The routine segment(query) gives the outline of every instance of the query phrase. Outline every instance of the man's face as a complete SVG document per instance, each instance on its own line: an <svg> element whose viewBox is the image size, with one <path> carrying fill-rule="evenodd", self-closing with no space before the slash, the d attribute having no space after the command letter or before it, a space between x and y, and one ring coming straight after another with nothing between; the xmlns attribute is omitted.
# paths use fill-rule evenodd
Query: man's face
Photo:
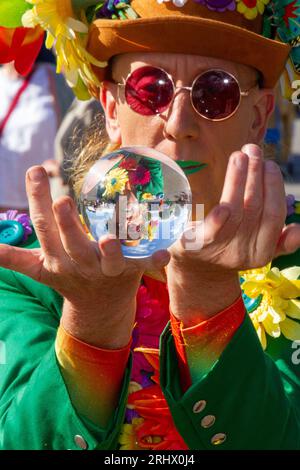
<svg viewBox="0 0 300 470"><path fill-rule="evenodd" d="M238 80L242 91L246 91L253 87L248 97L242 97L240 106L236 113L228 119L220 122L210 121L205 119L196 113L191 104L189 91L185 90L177 91L174 99L169 108L160 115L148 116L142 116L133 111L126 103L124 95L124 88L109 84L111 99L116 101L115 112L115 120L118 124L120 132L120 146L142 145L150 147L162 152L175 160L191 160L206 163L208 167L188 177L193 192L193 203L205 204L205 212L211 209L219 200L221 193L228 161L232 152L240 150L247 143L255 143L260 144L266 121L261 114L261 107L256 106L261 91L254 87L257 81L257 74L255 70L245 66L222 60L192 55L153 53L131 53L121 55L115 58L113 66L113 78L116 83L124 82L129 73L138 68L147 65L152 65L162 68L172 76L176 87L190 86L197 75L210 69L222 69L234 75ZM266 109L265 114L271 111ZM264 107L267 108L267 100Z"/></svg>

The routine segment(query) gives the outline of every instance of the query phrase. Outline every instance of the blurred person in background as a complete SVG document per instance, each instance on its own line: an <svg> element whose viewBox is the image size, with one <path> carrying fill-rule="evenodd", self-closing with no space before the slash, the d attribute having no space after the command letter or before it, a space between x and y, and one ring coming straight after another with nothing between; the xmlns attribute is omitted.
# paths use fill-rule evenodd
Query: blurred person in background
<svg viewBox="0 0 300 470"><path fill-rule="evenodd" d="M103 110L98 100L92 99L85 101L81 101L75 98L68 110L57 132L54 145L54 158L44 161L43 165L50 179L51 194L54 201L63 195L73 194L69 181L70 170L74 157L78 150L89 137L91 130L95 131L96 128L100 126L101 116L103 121Z"/></svg>
<svg viewBox="0 0 300 470"><path fill-rule="evenodd" d="M55 73L54 58L46 49L42 48L29 74L25 77L21 76L15 69L13 62L6 63L0 69L0 212L5 212L9 209L16 209L23 212L28 210L28 205L25 187L25 173L30 166L43 163L46 159L52 159L54 154L54 143L57 130L65 113L73 98L73 94L66 85L63 78Z"/></svg>

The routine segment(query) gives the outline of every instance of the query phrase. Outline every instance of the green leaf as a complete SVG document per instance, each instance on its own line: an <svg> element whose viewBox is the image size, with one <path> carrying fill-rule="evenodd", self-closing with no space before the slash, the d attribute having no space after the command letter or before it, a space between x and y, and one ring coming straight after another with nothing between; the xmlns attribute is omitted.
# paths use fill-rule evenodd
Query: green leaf
<svg viewBox="0 0 300 470"><path fill-rule="evenodd" d="M22 17L24 13L28 10L32 8L32 5L28 4L25 0L0 0L0 26L10 28L14 28L22 26Z"/></svg>

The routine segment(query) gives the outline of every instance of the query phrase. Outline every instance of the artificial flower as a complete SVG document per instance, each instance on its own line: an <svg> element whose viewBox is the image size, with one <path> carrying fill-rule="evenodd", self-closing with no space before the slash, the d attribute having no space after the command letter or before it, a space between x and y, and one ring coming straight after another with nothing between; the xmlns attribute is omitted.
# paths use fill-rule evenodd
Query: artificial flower
<svg viewBox="0 0 300 470"><path fill-rule="evenodd" d="M214 11L225 12L223 11L228 10L232 11L235 10L236 6L236 0L192 0L195 2L206 6L210 9ZM184 7L188 0L172 0L173 4L177 7ZM165 2L169 2L171 0L157 0L159 4L161 4Z"/></svg>
<svg viewBox="0 0 300 470"><path fill-rule="evenodd" d="M246 19L250 20L254 20L257 16L259 14L263 14L265 10L266 5L268 5L270 1L271 0L236 0L237 4L237 11L245 16Z"/></svg>
<svg viewBox="0 0 300 470"><path fill-rule="evenodd" d="M182 7L186 4L188 0L172 0L173 4L177 7ZM170 1L171 0L157 0L159 4L163 4L162 3Z"/></svg>
<svg viewBox="0 0 300 470"><path fill-rule="evenodd" d="M125 423L122 428L119 438L120 448L120 450L141 450L141 447L139 447L136 441L136 428L143 423L143 419L141 418L133 418L132 422L131 424Z"/></svg>
<svg viewBox="0 0 300 470"><path fill-rule="evenodd" d="M236 0L194 0L195 2L205 6L214 11L223 12L227 10L234 11L236 8Z"/></svg>
<svg viewBox="0 0 300 470"><path fill-rule="evenodd" d="M22 225L24 229L23 242L26 241L33 231L30 218L26 213L21 213L19 214L17 210L8 210L7 212L1 213L0 214L0 220L10 220L18 222Z"/></svg>
<svg viewBox="0 0 300 470"><path fill-rule="evenodd" d="M98 3L95 12L96 18L117 19L125 20L128 19L135 19L139 16L135 12L130 5L130 0L106 0Z"/></svg>
<svg viewBox="0 0 300 470"><path fill-rule="evenodd" d="M188 449L186 445L175 427L170 410L159 385L155 384L144 389L136 391L130 394L128 398L128 405L133 407L144 420L135 428L136 442L140 448L151 450L181 450Z"/></svg>
<svg viewBox="0 0 300 470"><path fill-rule="evenodd" d="M294 213L298 215L300 215L300 203L299 201L295 201L294 206L295 211Z"/></svg>
<svg viewBox="0 0 300 470"><path fill-rule="evenodd" d="M31 71L37 57L42 46L44 38L44 31L38 26L32 29L21 27L12 29L3 27L0 26L0 63L5 63L14 62L16 71L21 75L26 76Z"/></svg>
<svg viewBox="0 0 300 470"><path fill-rule="evenodd" d="M288 195L286 196L287 210L287 216L293 215L295 212L295 197L292 195Z"/></svg>
<svg viewBox="0 0 300 470"><path fill-rule="evenodd" d="M142 165L138 165L135 171L131 172L130 171L129 177L131 186L132 185L144 185L148 184L151 180L151 174L148 168L146 168Z"/></svg>
<svg viewBox="0 0 300 470"><path fill-rule="evenodd" d="M257 331L260 340L264 349L267 347L267 338L266 334L274 338L278 338L282 334L291 341L300 340L300 323L294 320L300 320L300 301L296 299L300 296L300 280L297 279L300 275L300 267L294 267L285 269L281 271L275 267L271 268L271 263L264 268L247 271L241 274L243 280L241 284L242 289L245 295L252 299L262 296L258 306L254 311L249 314Z"/></svg>
<svg viewBox="0 0 300 470"><path fill-rule="evenodd" d="M272 7L273 19L274 23L277 28L277 33L281 39L285 42L291 42L296 39L296 46L299 41L300 27L299 17L300 18L300 0L273 0L272 3Z"/></svg>
<svg viewBox="0 0 300 470"><path fill-rule="evenodd" d="M87 99L90 97L88 91L89 85L99 85L98 79L92 70L91 64L101 67L105 67L107 63L98 61L87 52L86 48L88 37L88 24L83 10L81 11L82 17L80 22L75 16L70 0L26 0L26 2L32 4L33 8L29 10L23 15L22 20L23 26L33 28L39 25L47 31L46 47L50 49L54 47L57 57L57 73L63 72L69 85L72 87L74 92L79 99Z"/></svg>
<svg viewBox="0 0 300 470"><path fill-rule="evenodd" d="M119 165L119 167L124 169L127 170L135 170L137 167L138 163L136 159L132 157L125 157L121 162Z"/></svg>
<svg viewBox="0 0 300 470"><path fill-rule="evenodd" d="M110 172L106 175L105 184L105 188L106 188L103 194L103 197L113 198L115 197L117 193L121 194L125 191L126 184L129 180L127 171L123 169L117 168L110 170Z"/></svg>
<svg viewBox="0 0 300 470"><path fill-rule="evenodd" d="M142 200L151 200L155 199L155 195L154 195L151 193L143 193L141 197Z"/></svg>

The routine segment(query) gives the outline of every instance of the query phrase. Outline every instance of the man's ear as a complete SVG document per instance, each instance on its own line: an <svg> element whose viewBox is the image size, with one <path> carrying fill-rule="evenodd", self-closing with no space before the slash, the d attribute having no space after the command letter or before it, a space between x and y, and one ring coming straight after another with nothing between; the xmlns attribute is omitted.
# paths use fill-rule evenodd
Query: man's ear
<svg viewBox="0 0 300 470"><path fill-rule="evenodd" d="M109 138L112 143L121 144L121 132L118 120L117 105L117 85L108 81L106 81L101 84L99 98L105 114L106 122L106 128Z"/></svg>
<svg viewBox="0 0 300 470"><path fill-rule="evenodd" d="M253 120L251 130L250 129L249 141L256 142L259 144L263 142L269 119L273 112L275 107L275 98L274 93L272 89L261 89L256 91L256 95L255 100L253 105L254 109Z"/></svg>

